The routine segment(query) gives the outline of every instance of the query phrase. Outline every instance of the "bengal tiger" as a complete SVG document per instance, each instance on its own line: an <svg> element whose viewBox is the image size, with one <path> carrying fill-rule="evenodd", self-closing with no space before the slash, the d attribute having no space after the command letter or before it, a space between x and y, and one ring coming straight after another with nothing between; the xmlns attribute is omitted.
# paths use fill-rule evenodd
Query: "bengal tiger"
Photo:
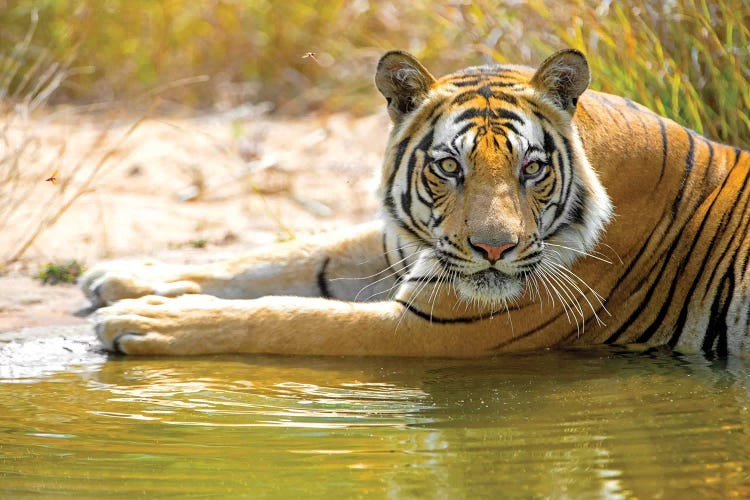
<svg viewBox="0 0 750 500"><path fill-rule="evenodd" d="M230 261L189 266L126 262L102 264L82 278L82 287L95 306L108 305L95 315L95 330L106 349L131 354L271 353L325 355L370 355L466 357L561 346L636 343L724 354L748 352L750 327L750 208L750 153L739 148L718 144L625 98L589 90L590 72L583 53L570 49L555 53L535 69L506 65L470 67L437 79L414 57L402 51L389 51L378 62L375 80L393 123L385 155L380 184L381 220L336 233L278 245Z"/></svg>

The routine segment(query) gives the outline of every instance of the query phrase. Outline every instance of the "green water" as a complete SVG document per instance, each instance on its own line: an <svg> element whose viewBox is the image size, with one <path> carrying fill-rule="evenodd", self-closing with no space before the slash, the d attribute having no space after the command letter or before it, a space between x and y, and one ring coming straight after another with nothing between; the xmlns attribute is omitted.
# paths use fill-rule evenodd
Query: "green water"
<svg viewBox="0 0 750 500"><path fill-rule="evenodd" d="M63 362L39 355L39 344L0 365L0 498L42 493L52 496L94 497L114 495L221 497L442 498L559 498L750 497L750 363L739 359L721 360L611 349L543 353L478 360L430 360L246 356L179 359L108 357L81 344L70 344Z"/></svg>

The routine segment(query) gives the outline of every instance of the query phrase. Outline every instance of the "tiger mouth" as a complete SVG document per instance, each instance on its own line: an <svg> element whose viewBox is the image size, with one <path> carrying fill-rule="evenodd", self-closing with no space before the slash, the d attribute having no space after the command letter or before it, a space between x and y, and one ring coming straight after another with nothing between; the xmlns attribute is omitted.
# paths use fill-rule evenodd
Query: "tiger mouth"
<svg viewBox="0 0 750 500"><path fill-rule="evenodd" d="M471 302L497 303L506 301L520 296L523 292L526 280L522 274L511 274L492 268L490 268L470 274L458 274L455 284L457 290L462 298Z"/></svg>
<svg viewBox="0 0 750 500"><path fill-rule="evenodd" d="M489 268L464 276L464 279L472 280L478 284L485 284L489 285L494 284L501 284L511 280L517 279L518 277L494 268Z"/></svg>

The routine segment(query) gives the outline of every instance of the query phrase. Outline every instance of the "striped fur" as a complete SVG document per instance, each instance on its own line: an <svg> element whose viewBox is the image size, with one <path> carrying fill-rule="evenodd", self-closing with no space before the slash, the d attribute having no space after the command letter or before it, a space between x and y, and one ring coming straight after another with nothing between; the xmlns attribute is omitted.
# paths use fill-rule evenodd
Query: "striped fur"
<svg viewBox="0 0 750 500"><path fill-rule="evenodd" d="M412 55L392 51L382 58L375 78L394 124L385 155L380 192L384 222L282 245L224 262L191 266L121 263L102 264L89 271L80 284L95 305L108 305L95 318L96 330L105 348L130 354L193 354L231 352L301 354L432 356L477 356L574 344L639 343L723 354L750 352L750 153L713 142L625 98L585 90L589 82L588 65L580 52L568 50L552 55L537 70L512 66L471 67L436 80Z"/></svg>
<svg viewBox="0 0 750 500"><path fill-rule="evenodd" d="M507 314L516 334L495 346L502 350L568 343L644 343L723 353L745 351L750 325L748 170L750 154L737 148L717 144L624 98L587 91L574 106L572 116L534 89L531 69L509 66L485 66L465 69L435 81L419 105L393 127L385 163L381 191L386 218L387 255L402 245L418 253L422 264L409 266L410 258L397 265L404 283L397 298L415 315L433 322L480 323L495 315ZM474 218L497 217L494 227L503 229L503 218L518 219L511 207L527 206L532 215L521 230L527 239L499 270L517 280L476 278L481 257L466 244ZM472 314L437 317L439 293L422 284L431 279L443 287L455 287L459 299L473 304ZM525 154L535 156L538 151L549 160L550 174L532 189L525 189L516 172ZM466 170L459 184L443 177L435 164L442 153L458 157ZM610 203L602 183L618 208L597 251L591 253L610 217ZM472 196L484 196L482 203L494 204L496 211L472 211ZM457 214L461 220L449 225Z"/></svg>

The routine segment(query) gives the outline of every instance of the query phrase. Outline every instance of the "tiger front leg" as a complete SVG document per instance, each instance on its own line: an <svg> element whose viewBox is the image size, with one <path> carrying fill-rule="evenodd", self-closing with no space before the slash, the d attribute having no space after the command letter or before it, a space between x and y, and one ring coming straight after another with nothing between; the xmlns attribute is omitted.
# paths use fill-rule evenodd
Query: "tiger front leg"
<svg viewBox="0 0 750 500"><path fill-rule="evenodd" d="M272 246L238 258L204 265L172 265L151 261L114 261L95 266L80 279L80 286L95 307L112 304L119 300L150 295L174 297L186 294L206 294L229 299L247 299L270 295L320 296L354 300L360 290L370 286L369 295L388 289L392 284L383 271L388 267L382 246L382 223L370 223L343 231Z"/></svg>
<svg viewBox="0 0 750 500"><path fill-rule="evenodd" d="M489 342L481 328L465 331L461 327L432 324L411 314L398 302L356 303L313 298L285 297L268 297L252 300L228 300L202 295L188 295L177 298L149 297L121 301L114 305L100 310L95 317L96 332L106 349L126 354L153 355L185 355L231 353L259 353L328 355L465 356L487 355Z"/></svg>

